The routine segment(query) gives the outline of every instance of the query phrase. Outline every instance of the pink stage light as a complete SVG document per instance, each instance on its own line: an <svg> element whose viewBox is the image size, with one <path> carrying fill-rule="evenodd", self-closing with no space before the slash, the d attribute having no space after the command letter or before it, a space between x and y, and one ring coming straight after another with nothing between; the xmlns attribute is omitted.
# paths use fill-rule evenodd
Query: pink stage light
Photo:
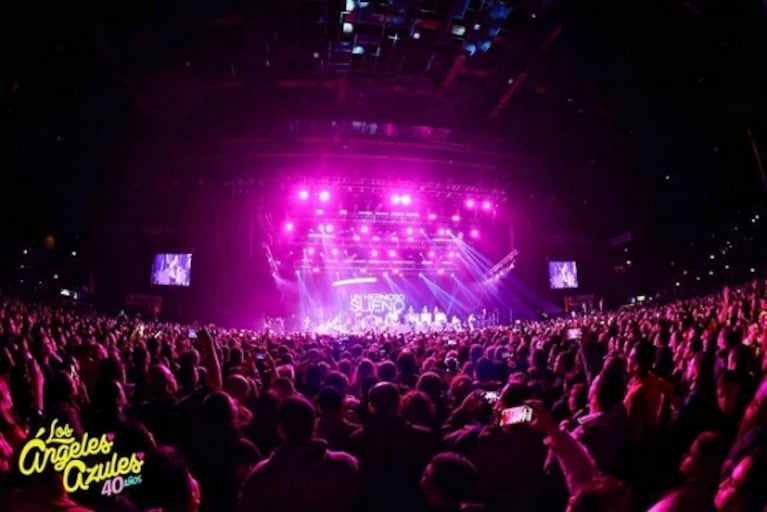
<svg viewBox="0 0 767 512"><path fill-rule="evenodd" d="M396 236L392 236L391 240L392 242L396 242L398 241L398 237L395 235Z"/></svg>
<svg viewBox="0 0 767 512"><path fill-rule="evenodd" d="M314 273L319 273L320 271L321 270L317 267L314 267L313 270Z"/></svg>
<svg viewBox="0 0 767 512"><path fill-rule="evenodd" d="M309 194L308 190L304 189L303 189L299 191L299 198L302 200L306 200L309 198Z"/></svg>
<svg viewBox="0 0 767 512"><path fill-rule="evenodd" d="M406 229L406 233L409 235L412 235L413 233L413 228L410 227Z"/></svg>
<svg viewBox="0 0 767 512"><path fill-rule="evenodd" d="M333 228L334 229L332 224L327 224L325 228L326 231L329 232L333 232Z"/></svg>
<svg viewBox="0 0 767 512"><path fill-rule="evenodd" d="M492 207L492 205L490 201L484 201L482 205L483 209L486 210L490 210Z"/></svg>
<svg viewBox="0 0 767 512"><path fill-rule="evenodd" d="M355 234L354 236L353 234L353 239L354 241L358 241L360 240L360 236Z"/></svg>
<svg viewBox="0 0 767 512"><path fill-rule="evenodd" d="M318 216L322 216L324 213L324 211L322 209L318 209L317 211L316 209L316 213Z"/></svg>
<svg viewBox="0 0 767 512"><path fill-rule="evenodd" d="M286 231L288 231L290 232L294 230L294 225L292 222L288 222L285 227Z"/></svg>
<svg viewBox="0 0 767 512"><path fill-rule="evenodd" d="M328 202L330 198L330 193L327 191L322 191L321 193L320 191L319 197L320 201L324 202Z"/></svg>
<svg viewBox="0 0 767 512"><path fill-rule="evenodd" d="M315 252L314 248L311 248L311 247L307 249L307 253L311 255L313 255Z"/></svg>
<svg viewBox="0 0 767 512"><path fill-rule="evenodd" d="M414 238L412 237L408 237L407 240L407 242L411 243L414 242Z"/></svg>
<svg viewBox="0 0 767 512"><path fill-rule="evenodd" d="M456 222L460 221L460 216L456 214L451 217L452 221Z"/></svg>
<svg viewBox="0 0 767 512"><path fill-rule="evenodd" d="M473 199L468 199L465 204L467 208L473 208L475 207L475 203Z"/></svg>
<svg viewBox="0 0 767 512"><path fill-rule="evenodd" d="M374 250L371 251L372 258L373 257L377 257L378 255L378 251L374 249Z"/></svg>
<svg viewBox="0 0 767 512"><path fill-rule="evenodd" d="M446 233L446 230L444 228L440 228L442 229L439 229L438 233L440 234L438 235L443 235L443 237Z"/></svg>
<svg viewBox="0 0 767 512"><path fill-rule="evenodd" d="M390 257L396 257L396 251L394 250L389 250L388 253Z"/></svg>
<svg viewBox="0 0 767 512"><path fill-rule="evenodd" d="M451 251L452 252L449 252L448 256L451 258L455 257L455 253Z"/></svg>
<svg viewBox="0 0 767 512"><path fill-rule="evenodd" d="M337 256L339 253L338 249L336 248L335 247L332 251L332 255L335 256Z"/></svg>
<svg viewBox="0 0 767 512"><path fill-rule="evenodd" d="M433 258L435 256L435 252L433 251L429 251L428 254L429 258Z"/></svg>
<svg viewBox="0 0 767 512"><path fill-rule="evenodd" d="M391 196L391 200L392 204L397 205L402 201L401 197L397 194L395 194Z"/></svg>
<svg viewBox="0 0 767 512"><path fill-rule="evenodd" d="M364 233L368 233L369 229L367 226L362 226L361 228L361 232Z"/></svg>
<svg viewBox="0 0 767 512"><path fill-rule="evenodd" d="M380 237L378 236L373 236L372 239L375 243L376 242L380 241Z"/></svg>
<svg viewBox="0 0 767 512"><path fill-rule="evenodd" d="M437 216L436 214L432 213L431 212L428 216L428 219L431 220L436 220Z"/></svg>
<svg viewBox="0 0 767 512"><path fill-rule="evenodd" d="M394 275L398 275L399 273L399 269L394 268L392 272Z"/></svg>
<svg viewBox="0 0 767 512"><path fill-rule="evenodd" d="M479 231L476 229L472 229L470 233L473 238L478 238L479 236Z"/></svg>
<svg viewBox="0 0 767 512"><path fill-rule="evenodd" d="M444 269L438 269L437 273L441 275L444 274Z"/></svg>
<svg viewBox="0 0 767 512"><path fill-rule="evenodd" d="M410 205L412 201L411 196L407 195L403 195L402 197L401 195L401 201L403 205Z"/></svg>

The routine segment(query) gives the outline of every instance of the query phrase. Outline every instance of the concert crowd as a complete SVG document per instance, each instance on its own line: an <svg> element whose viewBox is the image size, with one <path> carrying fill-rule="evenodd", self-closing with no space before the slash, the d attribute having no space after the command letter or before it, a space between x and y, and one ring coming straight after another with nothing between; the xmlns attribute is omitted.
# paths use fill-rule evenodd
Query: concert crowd
<svg viewBox="0 0 767 512"><path fill-rule="evenodd" d="M157 322L80 312L71 308L0 298L0 511L137 511L172 512L281 511L573 511L765 511L767 490L767 283L759 281L708 296L664 304L647 304L611 312L461 332L341 336L289 335ZM53 422L71 427L74 437L108 434L118 452L143 455L142 482L115 495L103 495L99 486L67 494L60 472L48 468L30 475L20 475L18 461L26 443ZM526 405L533 415L522 421L501 425L502 410Z"/></svg>

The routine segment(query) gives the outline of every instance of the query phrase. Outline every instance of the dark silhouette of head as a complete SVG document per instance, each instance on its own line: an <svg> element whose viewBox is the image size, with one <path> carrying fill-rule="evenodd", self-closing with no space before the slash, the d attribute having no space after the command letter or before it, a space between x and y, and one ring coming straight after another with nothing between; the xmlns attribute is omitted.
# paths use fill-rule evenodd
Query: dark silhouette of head
<svg viewBox="0 0 767 512"><path fill-rule="evenodd" d="M458 509L460 504L474 500L476 496L478 484L478 475L475 466L467 459L461 455L451 452L443 452L433 457L425 469L421 481L421 488L430 506L434 509L442 508L447 509L453 508Z"/></svg>
<svg viewBox="0 0 767 512"><path fill-rule="evenodd" d="M315 410L311 403L301 397L294 396L286 399L280 405L277 412L277 422L280 434L286 444L298 444L308 442L312 438L315 422Z"/></svg>
<svg viewBox="0 0 767 512"><path fill-rule="evenodd" d="M382 416L393 416L398 414L398 411L400 398L398 389L396 385L390 382L382 382L375 385L370 391L369 400L372 411L377 415Z"/></svg>

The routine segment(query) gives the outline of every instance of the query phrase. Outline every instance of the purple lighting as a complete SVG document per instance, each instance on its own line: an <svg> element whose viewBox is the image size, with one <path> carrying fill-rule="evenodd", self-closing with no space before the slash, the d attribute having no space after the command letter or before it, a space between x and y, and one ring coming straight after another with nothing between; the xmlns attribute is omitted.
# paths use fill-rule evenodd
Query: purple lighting
<svg viewBox="0 0 767 512"><path fill-rule="evenodd" d="M468 199L465 204L467 208L473 208L475 207L475 203L473 199Z"/></svg>
<svg viewBox="0 0 767 512"><path fill-rule="evenodd" d="M334 229L332 224L327 224L325 228L326 231L328 232L332 232L333 230Z"/></svg>
<svg viewBox="0 0 767 512"><path fill-rule="evenodd" d="M388 250L390 251L388 253L390 257L396 257L396 251L392 250Z"/></svg>
<svg viewBox="0 0 767 512"><path fill-rule="evenodd" d="M440 228L442 229L439 229L438 233L440 234L438 235L443 235L443 237L446 233L446 230L444 228Z"/></svg>
<svg viewBox="0 0 767 512"><path fill-rule="evenodd" d="M405 195L401 196L401 201L403 205L410 205L412 201L411 197L408 195Z"/></svg>
<svg viewBox="0 0 767 512"><path fill-rule="evenodd" d="M435 256L435 252L433 251L429 251L428 254L429 258L433 258Z"/></svg>
<svg viewBox="0 0 767 512"><path fill-rule="evenodd" d="M361 228L361 232L364 233L368 233L368 227L366 226L362 226Z"/></svg>
<svg viewBox="0 0 767 512"><path fill-rule="evenodd" d="M339 253L338 249L336 248L335 247L332 251L332 255L335 256L337 256Z"/></svg>
<svg viewBox="0 0 767 512"><path fill-rule="evenodd" d="M492 206L490 202L491 201L484 201L482 206L484 210L490 210Z"/></svg>
<svg viewBox="0 0 767 512"><path fill-rule="evenodd" d="M288 222L285 227L286 231L288 231L290 232L294 230L294 225L292 222Z"/></svg>
<svg viewBox="0 0 767 512"><path fill-rule="evenodd" d="M413 228L410 227L406 229L406 233L409 235L412 235L413 233Z"/></svg>
<svg viewBox="0 0 767 512"><path fill-rule="evenodd" d="M319 197L320 201L325 202L329 201L330 197L330 193L327 191L322 191L321 193L320 191Z"/></svg>
<svg viewBox="0 0 767 512"><path fill-rule="evenodd" d="M428 215L428 219L431 220L436 220L437 216L435 215L437 214L431 213Z"/></svg>
<svg viewBox="0 0 767 512"><path fill-rule="evenodd" d="M311 247L307 249L307 253L311 255L313 255L315 252L314 248L311 248Z"/></svg>
<svg viewBox="0 0 767 512"><path fill-rule="evenodd" d="M478 238L479 236L479 231L476 229L472 229L470 233L472 238Z"/></svg>
<svg viewBox="0 0 767 512"><path fill-rule="evenodd" d="M304 189L302 189L299 193L299 198L302 200L307 200L309 196L309 194L308 190Z"/></svg>
<svg viewBox="0 0 767 512"><path fill-rule="evenodd" d="M396 205L400 204L400 203L402 199L401 198L398 194L395 194L391 196L391 200L392 204Z"/></svg>
<svg viewBox="0 0 767 512"><path fill-rule="evenodd" d="M454 215L450 218L455 222L461 221L460 220L460 216L456 214L457 215Z"/></svg>

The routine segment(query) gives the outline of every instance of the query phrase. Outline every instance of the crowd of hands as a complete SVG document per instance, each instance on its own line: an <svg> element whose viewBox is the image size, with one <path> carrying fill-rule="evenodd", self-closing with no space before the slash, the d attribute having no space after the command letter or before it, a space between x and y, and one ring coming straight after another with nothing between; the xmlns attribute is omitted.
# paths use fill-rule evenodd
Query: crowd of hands
<svg viewBox="0 0 767 512"><path fill-rule="evenodd" d="M577 511L683 510L762 511L767 500L767 283L757 281L708 296L666 304L651 304L574 318L550 319L463 333L374 334L340 337L246 331L106 315L0 297L0 511L95 511L404 510L566 510ZM113 433L118 451L146 453L142 483L117 496L101 496L97 488L67 495L56 471L22 477L17 469L20 450L37 429L55 420L71 425L76 435ZM530 420L507 426L498 421L502 410L522 406L532 409Z"/></svg>

